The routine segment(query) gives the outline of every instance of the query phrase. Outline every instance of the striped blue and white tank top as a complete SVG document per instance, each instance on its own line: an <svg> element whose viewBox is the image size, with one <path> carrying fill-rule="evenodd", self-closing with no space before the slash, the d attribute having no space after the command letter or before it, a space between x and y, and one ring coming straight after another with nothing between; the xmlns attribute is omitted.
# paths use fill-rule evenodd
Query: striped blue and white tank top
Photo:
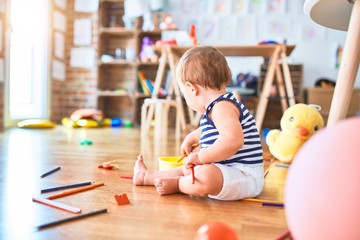
<svg viewBox="0 0 360 240"><path fill-rule="evenodd" d="M239 120L241 124L243 129L244 141L244 145L231 158L225 159L218 163L229 165L236 165L237 163L244 164L263 164L263 152L261 143L260 136L257 129L254 118L249 111L243 104L238 101L232 93L227 93L222 95L209 104L200 122L201 132L201 136L200 140L201 148L206 148L212 145L220 135L213 123L210 119L208 115L211 110L216 103L220 101L229 101L235 104L238 108L240 112L240 116Z"/></svg>

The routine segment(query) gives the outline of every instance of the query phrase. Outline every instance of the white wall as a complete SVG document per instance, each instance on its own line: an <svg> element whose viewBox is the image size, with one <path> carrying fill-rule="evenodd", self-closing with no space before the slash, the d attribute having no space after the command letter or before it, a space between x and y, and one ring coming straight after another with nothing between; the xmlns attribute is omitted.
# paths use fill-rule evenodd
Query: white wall
<svg viewBox="0 0 360 240"><path fill-rule="evenodd" d="M170 0L169 11L174 17L174 21L180 30L188 30L190 23L195 23L199 44L210 45L253 45L264 40L274 40L282 43L286 39L287 43L297 45L289 59L289 63L299 63L304 65L304 87L309 87L314 86L316 80L323 77L335 80L337 79L338 70L335 66L336 60L336 50L338 46L344 46L346 36L346 32L329 29L320 26L308 19L304 14L302 9L304 0L283 0L284 4L284 8L278 11L272 12L269 5L273 0L227 0L223 1L213 0ZM228 58L234 77L240 72L246 72L250 71L254 74L259 75L259 67L261 60L257 58L253 59L246 59ZM358 73L355 86L360 88L360 74ZM255 2L263 5L254 5ZM220 1L223 5L219 5Z"/></svg>

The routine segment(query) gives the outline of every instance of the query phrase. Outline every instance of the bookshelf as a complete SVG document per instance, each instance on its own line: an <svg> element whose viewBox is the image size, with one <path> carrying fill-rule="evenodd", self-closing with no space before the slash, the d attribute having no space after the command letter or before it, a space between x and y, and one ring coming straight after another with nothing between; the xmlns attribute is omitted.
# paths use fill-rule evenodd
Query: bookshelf
<svg viewBox="0 0 360 240"><path fill-rule="evenodd" d="M98 43L98 70L97 93L97 108L102 111L106 117L113 118L120 118L131 121L135 124L139 124L136 114L140 111L141 104L146 97L151 95L147 92L143 92L138 79L139 72L143 73L148 80L154 80L158 66L158 62L141 62L139 55L142 45L142 39L146 36L150 38L154 42L161 39L161 30L147 31L141 31L142 18L136 19L131 29L126 28L123 21L124 9L124 0L100 0L98 20L99 22Z"/></svg>

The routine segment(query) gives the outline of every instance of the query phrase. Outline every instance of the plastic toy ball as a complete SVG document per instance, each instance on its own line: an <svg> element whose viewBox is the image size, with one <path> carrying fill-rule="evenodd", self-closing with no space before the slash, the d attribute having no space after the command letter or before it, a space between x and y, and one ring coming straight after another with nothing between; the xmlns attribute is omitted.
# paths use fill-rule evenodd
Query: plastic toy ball
<svg viewBox="0 0 360 240"><path fill-rule="evenodd" d="M288 226L294 238L298 240L319 239L333 240L344 239L360 239L360 188L358 185L360 182L360 150L358 140L360 133L360 117L354 117L336 123L321 130L306 142L299 151L295 157L291 167L288 172L285 184L285 214Z"/></svg>
<svg viewBox="0 0 360 240"><path fill-rule="evenodd" d="M122 119L118 118L115 118L111 119L111 126L114 127L118 127L122 126Z"/></svg>
<svg viewBox="0 0 360 240"><path fill-rule="evenodd" d="M126 121L125 120L124 125L126 128L131 128L132 126L132 122L130 121Z"/></svg>
<svg viewBox="0 0 360 240"><path fill-rule="evenodd" d="M237 234L235 230L233 228L226 224L222 222L217 221L213 221L205 224L201 226L198 230L194 239L195 240L238 240Z"/></svg>

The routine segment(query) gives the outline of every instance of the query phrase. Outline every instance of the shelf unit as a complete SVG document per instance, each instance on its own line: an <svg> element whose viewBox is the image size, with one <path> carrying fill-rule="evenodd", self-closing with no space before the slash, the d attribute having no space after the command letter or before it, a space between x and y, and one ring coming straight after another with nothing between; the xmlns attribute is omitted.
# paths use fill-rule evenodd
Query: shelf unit
<svg viewBox="0 0 360 240"><path fill-rule="evenodd" d="M142 21L140 17L134 21L134 27L130 29L126 29L123 21L124 9L124 0L101 0L99 8L98 53L98 59L97 108L103 111L105 117L114 118L120 118L131 121L135 124L139 124L139 120L137 114L145 97L149 97L151 95L142 93L137 76L139 71L144 72L147 78L153 80L155 79L158 63L142 63L138 57L142 46L142 39L146 36L150 37L154 42L161 39L161 31L157 30L153 31L142 31L141 28ZM107 59L102 57L107 56Z"/></svg>
<svg viewBox="0 0 360 240"><path fill-rule="evenodd" d="M276 129L280 128L280 121L283 114L283 110L282 110L280 102L281 102L281 98L278 91L278 85L277 81L273 81L273 88L277 90L268 98L268 108L267 108L263 125L263 128ZM296 103L304 103L303 77L303 64L288 64L292 83L294 92L294 96ZM266 73L268 69L268 62L264 62L260 67L260 76L258 84L258 92L263 88L263 80L265 79ZM281 65L280 70L283 75L283 69Z"/></svg>

